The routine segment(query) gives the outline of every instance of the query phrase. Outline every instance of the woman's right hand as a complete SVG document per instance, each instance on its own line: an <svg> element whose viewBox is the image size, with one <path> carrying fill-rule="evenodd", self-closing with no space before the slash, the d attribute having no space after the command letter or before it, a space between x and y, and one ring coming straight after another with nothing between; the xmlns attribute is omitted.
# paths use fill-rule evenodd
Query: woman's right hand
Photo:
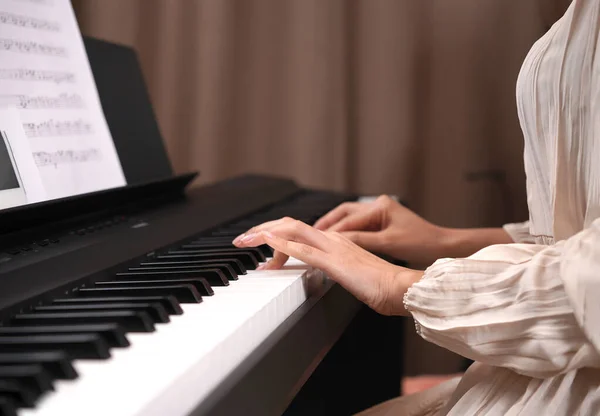
<svg viewBox="0 0 600 416"><path fill-rule="evenodd" d="M405 260L412 264L421 265L428 265L440 257L444 257L445 247L449 229L432 224L388 196L381 196L371 203L348 202L341 205L331 211L315 223L315 228L325 231L332 231L339 232L356 244L369 251L387 255L397 259Z"/></svg>

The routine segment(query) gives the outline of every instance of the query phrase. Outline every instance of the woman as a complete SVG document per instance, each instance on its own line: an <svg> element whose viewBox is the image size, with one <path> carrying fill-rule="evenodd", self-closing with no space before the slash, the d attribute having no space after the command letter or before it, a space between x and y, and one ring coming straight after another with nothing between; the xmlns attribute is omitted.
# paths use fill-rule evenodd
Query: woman
<svg viewBox="0 0 600 416"><path fill-rule="evenodd" d="M362 301L381 314L413 316L418 333L427 340L476 361L463 376L422 393L397 399L370 410L366 414L453 415L600 415L600 66L599 43L600 0L574 0L565 15L534 45L524 63L517 85L518 109L525 140L525 161L530 222L508 225L503 229L449 230L431 224L384 197L371 205L343 205L325 216L313 228L288 218L261 225L234 240L237 246L254 246L267 243L278 251L265 268L281 267L289 254L323 270ZM383 252L415 263L430 262L439 257L456 257L437 260L424 272L396 267L371 254L367 250Z"/></svg>

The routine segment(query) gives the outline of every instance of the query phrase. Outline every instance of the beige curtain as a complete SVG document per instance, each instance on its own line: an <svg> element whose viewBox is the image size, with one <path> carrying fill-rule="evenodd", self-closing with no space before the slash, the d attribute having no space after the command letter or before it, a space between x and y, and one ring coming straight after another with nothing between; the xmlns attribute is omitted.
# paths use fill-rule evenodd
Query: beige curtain
<svg viewBox="0 0 600 416"><path fill-rule="evenodd" d="M527 49L564 10L567 0L73 0L84 33L133 46L138 50L160 125L177 171L199 169L208 182L248 171L290 176L307 185L376 194L385 192L402 195L419 211L434 221L457 226L497 225L503 222L527 218L522 161L522 138L516 115L514 93L516 76Z"/></svg>
<svg viewBox="0 0 600 416"><path fill-rule="evenodd" d="M203 182L247 172L259 172L293 177L305 185L374 194L387 192L400 195L428 219L450 226L496 225L527 218L522 154L523 144L515 108L515 82L522 61L532 43L564 12L569 0L73 0L83 33L134 46L139 53L155 109L171 158L178 171L201 169ZM438 351L427 363L434 372L448 367L447 355ZM425 346L411 342L410 346L423 354Z"/></svg>

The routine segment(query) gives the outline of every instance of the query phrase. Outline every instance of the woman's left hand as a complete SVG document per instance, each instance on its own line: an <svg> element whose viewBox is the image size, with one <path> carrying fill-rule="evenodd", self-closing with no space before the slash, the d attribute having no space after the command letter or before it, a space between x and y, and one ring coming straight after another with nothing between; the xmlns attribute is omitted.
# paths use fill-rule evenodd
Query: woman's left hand
<svg viewBox="0 0 600 416"><path fill-rule="evenodd" d="M261 269L276 269L282 267L290 255L314 267L321 269L332 279L341 285L358 299L379 313L386 315L407 315L403 302L403 296L407 289L422 276L421 272L393 265L366 251L336 232L326 232L318 230L302 222L289 218L285 218L269 222L253 228L232 241L238 247L254 247L264 244L271 246L275 251L274 257Z"/></svg>

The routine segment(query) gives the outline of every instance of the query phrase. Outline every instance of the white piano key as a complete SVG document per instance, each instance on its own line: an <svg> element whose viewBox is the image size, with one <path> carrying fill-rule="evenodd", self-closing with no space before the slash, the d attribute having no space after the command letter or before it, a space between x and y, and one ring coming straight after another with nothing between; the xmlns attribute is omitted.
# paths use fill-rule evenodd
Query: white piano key
<svg viewBox="0 0 600 416"><path fill-rule="evenodd" d="M307 299L310 281L321 279L321 274L311 278L306 264L291 258L284 269L275 271L250 271L227 287L215 287L215 296L207 297L199 304L183 304L184 315L171 316L171 323L157 325L155 333L127 335L132 345L127 349L112 349L112 357L105 361L77 360L74 365L80 376L76 381L56 381L55 391L46 395L35 409L21 411L21 416L98 416L102 415L125 416L175 416L188 414L201 402L288 317Z"/></svg>

